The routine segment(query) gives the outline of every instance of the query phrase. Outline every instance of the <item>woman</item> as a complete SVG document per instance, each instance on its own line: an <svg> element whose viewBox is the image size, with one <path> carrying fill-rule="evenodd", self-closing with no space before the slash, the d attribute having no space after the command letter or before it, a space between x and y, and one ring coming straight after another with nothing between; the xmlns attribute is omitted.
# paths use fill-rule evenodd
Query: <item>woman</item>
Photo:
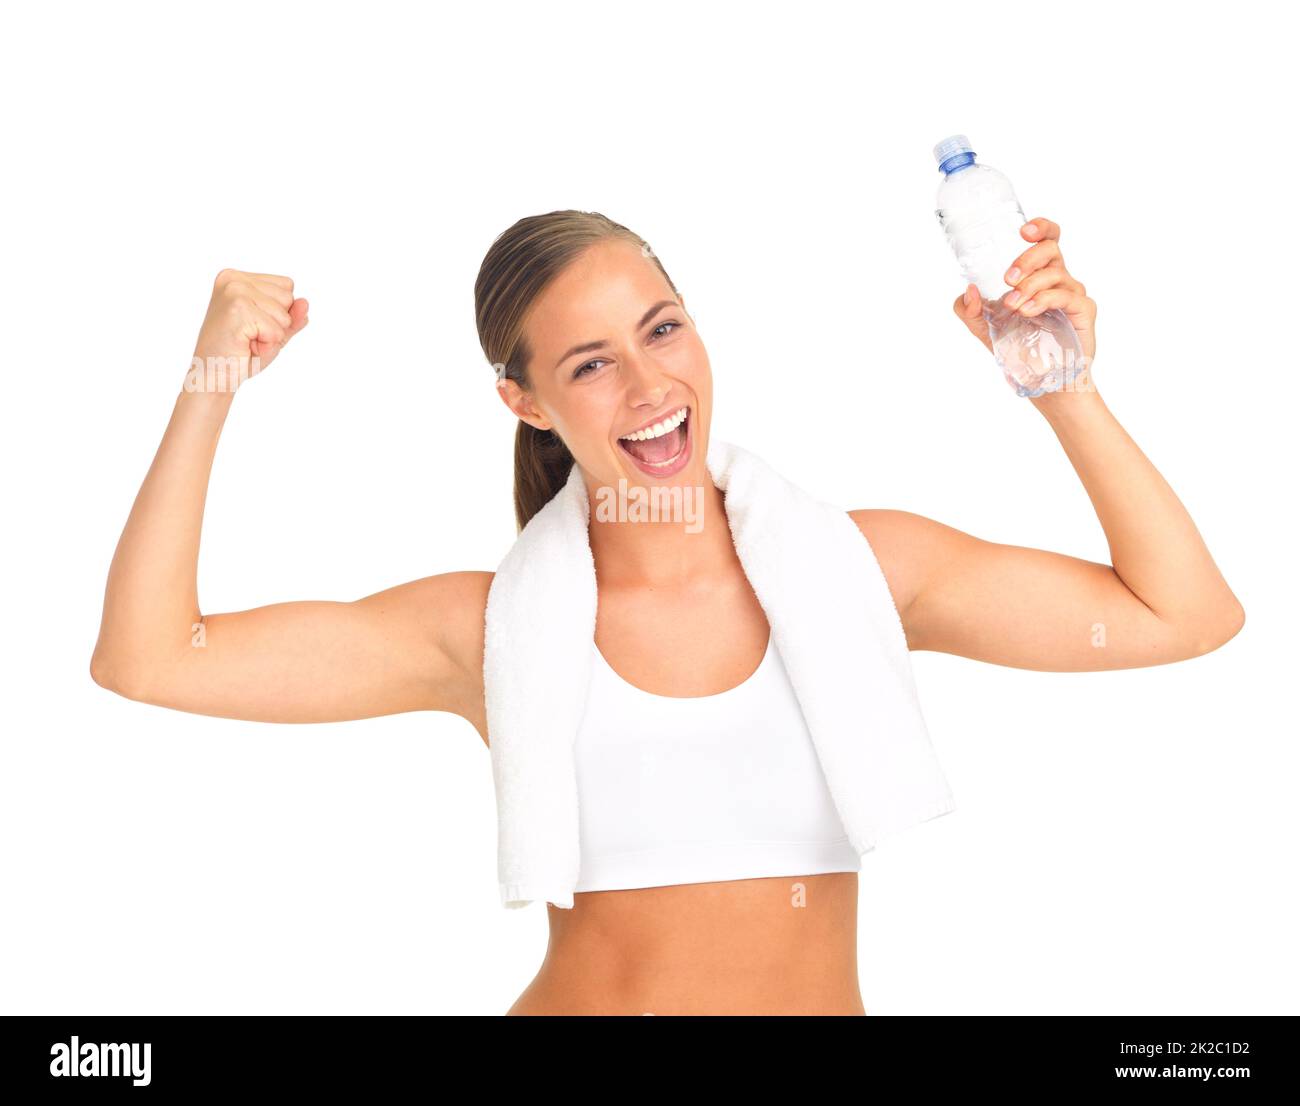
<svg viewBox="0 0 1300 1106"><path fill-rule="evenodd" d="M477 328L502 399L517 418L515 508L520 529L556 494L576 462L591 496L601 488L679 485L704 489L699 528L609 522L589 527L599 593L595 643L612 679L633 695L718 704L756 678L777 679L767 662L770 628L731 544L722 500L705 467L713 404L711 367L700 333L659 260L637 235L595 213L562 211L523 219L492 243L476 283ZM123 533L109 573L101 631L90 668L96 682L134 700L210 715L280 722L321 722L429 709L460 714L489 742L484 709L484 617L492 572L458 571L411 582L354 602L297 602L205 617L196 603L196 568L207 475L235 387L213 385L213 365L267 365L307 322L307 305L286 277L226 270L219 274L195 350L196 371L188 379ZM1110 545L1113 567L1036 549L990 543L907 511L867 509L849 513L879 559L911 649L935 650L1027 669L1077 671L1154 665L1202 655L1232 638L1245 618L1182 504L1090 387L1030 399L1050 423L1090 496ZM550 941L545 961L510 1013L739 1013L864 1014L856 972L856 864L834 870L580 892L571 911L549 906ZM1006 274L1023 315L1059 307L1070 317L1091 365L1096 306L1063 265L1057 225L1040 217L1022 228L1028 245ZM952 305L964 325L991 349L974 285Z"/></svg>

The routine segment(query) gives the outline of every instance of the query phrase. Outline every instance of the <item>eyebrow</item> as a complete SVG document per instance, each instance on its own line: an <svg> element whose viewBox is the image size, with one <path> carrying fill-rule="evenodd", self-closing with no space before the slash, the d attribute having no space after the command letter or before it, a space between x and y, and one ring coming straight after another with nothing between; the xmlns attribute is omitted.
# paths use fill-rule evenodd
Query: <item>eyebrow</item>
<svg viewBox="0 0 1300 1106"><path fill-rule="evenodd" d="M568 350L556 363L556 369L563 365L567 360L576 355L594 351L608 346L608 340L599 340L577 345ZM661 310L665 307L674 307L679 305L673 300L663 300L651 307L642 317L637 324L636 329L641 329Z"/></svg>

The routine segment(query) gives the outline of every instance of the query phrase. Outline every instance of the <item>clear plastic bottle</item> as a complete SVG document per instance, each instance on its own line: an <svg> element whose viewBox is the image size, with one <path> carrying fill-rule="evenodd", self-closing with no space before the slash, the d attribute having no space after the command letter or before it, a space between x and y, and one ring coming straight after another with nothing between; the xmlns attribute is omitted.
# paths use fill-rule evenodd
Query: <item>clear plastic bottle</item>
<svg viewBox="0 0 1300 1106"><path fill-rule="evenodd" d="M1017 313L1003 302L1012 289L1003 278L1014 260L1031 245L1018 231L1027 221L1009 180L993 167L976 163L974 151L965 135L954 135L935 145L934 154L944 178L938 190L936 214L959 261L965 279L978 287L996 361L1010 386L1022 397L1034 397L1071 387L1086 367L1078 335L1063 312L1053 307L1030 317Z"/></svg>

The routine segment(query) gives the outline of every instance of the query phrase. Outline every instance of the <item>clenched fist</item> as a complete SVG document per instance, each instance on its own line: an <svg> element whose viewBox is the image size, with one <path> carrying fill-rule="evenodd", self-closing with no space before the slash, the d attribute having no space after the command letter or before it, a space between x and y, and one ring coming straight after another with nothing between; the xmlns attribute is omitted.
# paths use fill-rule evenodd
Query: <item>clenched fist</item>
<svg viewBox="0 0 1300 1106"><path fill-rule="evenodd" d="M224 269L216 277L210 303L197 340L190 376L186 383L187 390L234 390L242 380L264 369L295 334L307 325L308 300L294 297L293 280L284 276Z"/></svg>

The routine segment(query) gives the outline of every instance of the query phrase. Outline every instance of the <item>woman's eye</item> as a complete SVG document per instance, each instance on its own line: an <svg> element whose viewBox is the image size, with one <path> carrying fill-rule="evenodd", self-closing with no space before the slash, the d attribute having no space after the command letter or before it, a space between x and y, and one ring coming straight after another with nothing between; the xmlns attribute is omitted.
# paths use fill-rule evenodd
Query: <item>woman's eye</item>
<svg viewBox="0 0 1300 1106"><path fill-rule="evenodd" d="M596 371L595 366L602 365L605 361L597 359L578 366L573 373L573 378L577 379ZM664 327L680 328L682 324L674 321L665 321L654 328L651 333L655 336L660 338L666 336L662 331Z"/></svg>

